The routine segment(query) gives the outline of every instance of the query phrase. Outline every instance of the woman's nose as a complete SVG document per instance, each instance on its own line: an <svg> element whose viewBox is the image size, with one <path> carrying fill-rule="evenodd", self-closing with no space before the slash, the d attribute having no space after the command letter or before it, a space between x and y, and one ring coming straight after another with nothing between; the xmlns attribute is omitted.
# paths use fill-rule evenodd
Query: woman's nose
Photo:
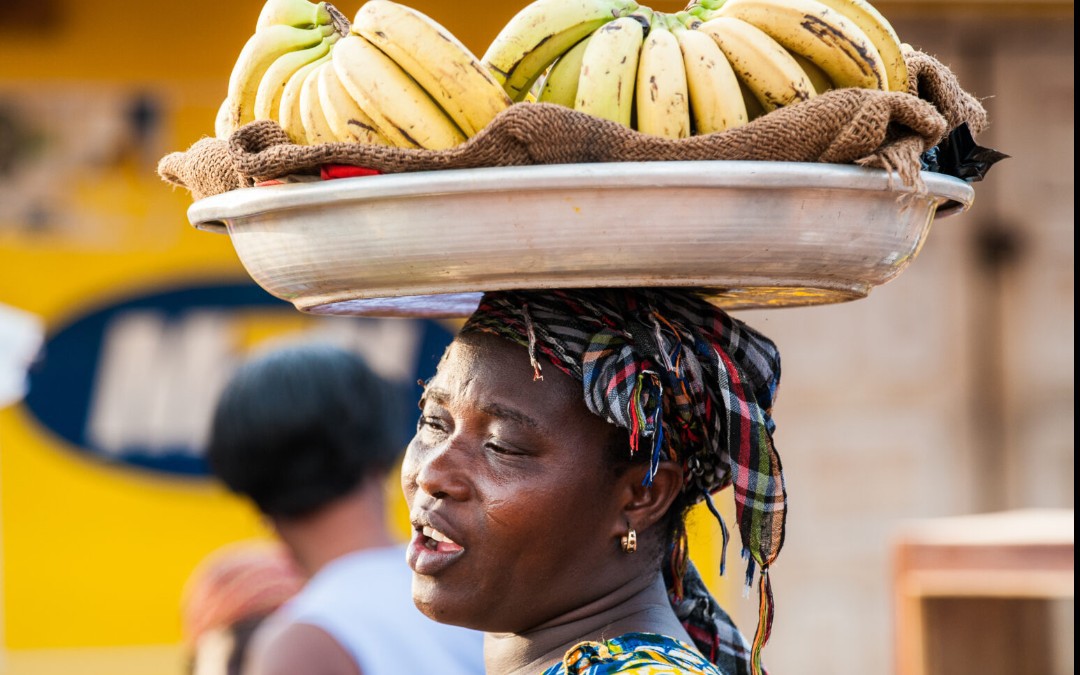
<svg viewBox="0 0 1080 675"><path fill-rule="evenodd" d="M464 454L451 437L448 441L432 447L422 447L414 441L408 448L404 459L403 474L406 484L406 494L410 482L425 493L434 498L462 501L469 497L471 483L468 468L463 461Z"/></svg>

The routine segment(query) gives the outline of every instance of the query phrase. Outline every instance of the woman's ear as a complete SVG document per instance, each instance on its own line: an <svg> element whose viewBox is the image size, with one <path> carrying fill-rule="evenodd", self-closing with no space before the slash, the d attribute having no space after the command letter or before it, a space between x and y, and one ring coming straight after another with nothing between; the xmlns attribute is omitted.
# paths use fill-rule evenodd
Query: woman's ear
<svg viewBox="0 0 1080 675"><path fill-rule="evenodd" d="M626 523L635 530L642 532L663 519L683 486L683 469L678 463L668 460L661 460L649 486L644 485L649 468L648 464L638 465L625 472L619 479L621 492L624 496L622 508Z"/></svg>

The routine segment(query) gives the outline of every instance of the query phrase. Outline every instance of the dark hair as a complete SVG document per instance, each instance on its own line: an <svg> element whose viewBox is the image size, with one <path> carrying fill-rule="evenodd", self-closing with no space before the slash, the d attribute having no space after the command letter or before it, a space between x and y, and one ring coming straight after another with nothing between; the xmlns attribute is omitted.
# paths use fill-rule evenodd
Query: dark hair
<svg viewBox="0 0 1080 675"><path fill-rule="evenodd" d="M399 435L402 392L377 376L359 355L342 349L324 345L309 345L280 349L243 364L227 384L216 406L206 455L211 469L233 492L249 497L265 515L293 517L307 515L353 490L367 476L389 470L405 447Z"/></svg>

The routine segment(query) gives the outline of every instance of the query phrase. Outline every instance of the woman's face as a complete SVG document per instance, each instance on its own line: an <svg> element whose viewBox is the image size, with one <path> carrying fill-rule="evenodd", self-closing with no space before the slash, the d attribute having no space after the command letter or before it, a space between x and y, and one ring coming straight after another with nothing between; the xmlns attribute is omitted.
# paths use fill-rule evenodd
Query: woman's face
<svg viewBox="0 0 1080 675"><path fill-rule="evenodd" d="M526 349L495 336L473 333L453 342L421 400L422 413L417 432L405 455L402 480L415 531L407 558L414 572L413 595L420 610L438 621L494 632L522 632L600 597L627 582L626 574L611 571L620 553L617 533L626 530L605 452L615 428L585 409L581 384L547 363L541 380L534 380Z"/></svg>

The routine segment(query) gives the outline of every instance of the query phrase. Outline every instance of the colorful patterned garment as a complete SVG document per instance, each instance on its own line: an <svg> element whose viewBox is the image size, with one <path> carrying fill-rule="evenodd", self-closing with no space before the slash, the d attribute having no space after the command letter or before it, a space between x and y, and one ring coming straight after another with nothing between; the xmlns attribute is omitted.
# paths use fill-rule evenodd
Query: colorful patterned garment
<svg viewBox="0 0 1080 675"><path fill-rule="evenodd" d="M645 633L629 633L604 642L583 642L568 651L562 662L546 670L542 675L612 675L618 673L637 675L726 675L694 649L679 641L669 637Z"/></svg>
<svg viewBox="0 0 1080 675"><path fill-rule="evenodd" d="M487 293L461 331L494 333L528 348L536 379L543 376L538 354L583 384L584 402L593 413L630 432L631 452L650 452L650 481L661 458L681 462L685 471L684 492L692 504L704 500L721 525L726 552L728 532L710 496L732 484L748 585L752 585L756 566L760 568L758 628L751 648L705 587L689 559L685 529L679 532L665 565L665 578L674 610L703 654L729 675L761 674L760 651L769 638L773 616L773 602L768 570L783 544L786 513L786 494L780 460L771 440L774 427L770 414L780 377L779 352L770 340L689 291L677 289L594 289Z"/></svg>

